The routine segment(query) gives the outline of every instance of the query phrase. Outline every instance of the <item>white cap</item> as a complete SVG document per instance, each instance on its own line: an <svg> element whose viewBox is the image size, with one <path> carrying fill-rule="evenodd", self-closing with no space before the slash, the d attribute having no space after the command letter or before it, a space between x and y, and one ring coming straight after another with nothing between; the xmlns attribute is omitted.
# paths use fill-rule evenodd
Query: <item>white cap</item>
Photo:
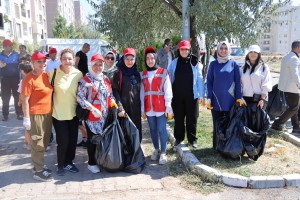
<svg viewBox="0 0 300 200"><path fill-rule="evenodd" d="M260 47L257 45L251 45L248 49L249 52L253 51L257 53L260 53L261 51Z"/></svg>

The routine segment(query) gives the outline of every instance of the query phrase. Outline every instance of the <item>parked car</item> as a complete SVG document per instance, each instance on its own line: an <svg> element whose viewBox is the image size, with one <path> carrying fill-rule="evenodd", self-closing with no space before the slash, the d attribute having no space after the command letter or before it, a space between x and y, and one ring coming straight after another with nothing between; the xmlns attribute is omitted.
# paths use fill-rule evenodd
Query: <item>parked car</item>
<svg viewBox="0 0 300 200"><path fill-rule="evenodd" d="M231 54L230 54L233 60L235 60L240 67L244 66L245 62L245 58L247 53L247 50L240 47L232 46L231 47Z"/></svg>

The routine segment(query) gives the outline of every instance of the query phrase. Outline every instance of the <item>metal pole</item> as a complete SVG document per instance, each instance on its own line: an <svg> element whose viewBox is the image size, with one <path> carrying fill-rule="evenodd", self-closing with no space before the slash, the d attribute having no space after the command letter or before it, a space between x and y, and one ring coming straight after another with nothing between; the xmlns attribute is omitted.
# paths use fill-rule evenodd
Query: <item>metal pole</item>
<svg viewBox="0 0 300 200"><path fill-rule="evenodd" d="M182 5L182 18L183 26L182 39L187 40L189 41L190 39L190 18L188 14L187 14L189 7L189 0L183 0L182 3L183 7Z"/></svg>

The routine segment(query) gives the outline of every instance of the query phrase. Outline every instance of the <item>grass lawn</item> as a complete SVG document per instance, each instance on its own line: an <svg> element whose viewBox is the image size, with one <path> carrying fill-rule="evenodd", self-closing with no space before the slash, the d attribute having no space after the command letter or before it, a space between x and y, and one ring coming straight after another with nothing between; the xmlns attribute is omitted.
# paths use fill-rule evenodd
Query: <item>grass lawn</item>
<svg viewBox="0 0 300 200"><path fill-rule="evenodd" d="M300 173L300 156L299 152L300 148L293 145L283 140L280 133L276 132L268 131L268 135L267 142L265 148L264 154L256 161L249 159L246 154L239 159L235 160L229 159L224 158L216 151L212 149L212 123L211 112L204 108L200 108L200 115L198 119L197 131L198 143L199 147L195 151L192 147L191 150L199 160L202 163L223 172L233 173L248 177L255 175L257 176L262 175L279 175L296 173ZM171 120L169 123L171 127L175 124ZM187 141L184 142L187 144Z"/></svg>

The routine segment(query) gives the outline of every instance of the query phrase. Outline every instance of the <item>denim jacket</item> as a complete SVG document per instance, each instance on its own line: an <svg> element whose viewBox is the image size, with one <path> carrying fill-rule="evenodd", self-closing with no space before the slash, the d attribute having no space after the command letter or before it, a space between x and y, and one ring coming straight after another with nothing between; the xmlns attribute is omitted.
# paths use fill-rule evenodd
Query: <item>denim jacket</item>
<svg viewBox="0 0 300 200"><path fill-rule="evenodd" d="M194 67L190 61L190 66L192 67L193 75L193 89L194 99L199 98L203 98L204 96L204 84L203 80L202 71L200 66L199 63L195 66ZM169 75L170 75L172 85L175 79L175 74L178 58L177 58L175 59L174 59L168 68Z"/></svg>

